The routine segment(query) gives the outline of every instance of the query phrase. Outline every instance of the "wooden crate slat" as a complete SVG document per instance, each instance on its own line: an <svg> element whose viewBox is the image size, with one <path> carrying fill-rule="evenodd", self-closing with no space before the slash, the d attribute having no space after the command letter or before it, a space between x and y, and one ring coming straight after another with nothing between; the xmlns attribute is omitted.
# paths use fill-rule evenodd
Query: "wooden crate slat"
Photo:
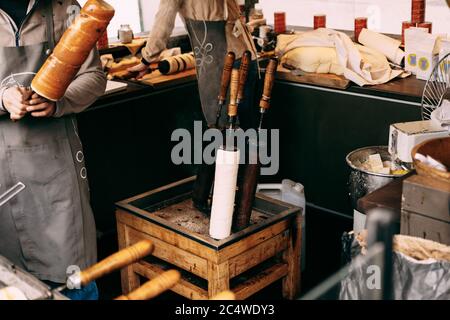
<svg viewBox="0 0 450 320"><path fill-rule="evenodd" d="M245 299L261 290L276 281L287 275L288 269L288 265L280 263L272 266L253 277L231 289L235 294L237 300L241 300Z"/></svg>
<svg viewBox="0 0 450 320"><path fill-rule="evenodd" d="M158 258L192 273L205 279L207 279L208 272L207 271L207 260L180 249L176 247L144 233L140 232L135 229L129 227L129 238L131 244L138 242L144 238L152 241L154 245L154 250L152 255Z"/></svg>
<svg viewBox="0 0 450 320"><path fill-rule="evenodd" d="M208 247L206 247L188 238L182 236L172 231L159 226L154 224L151 224L146 221L135 216L129 214L125 211L118 210L117 215L117 220L122 223L126 224L149 235L159 239L172 245L174 245L181 249L208 260L214 259L216 251Z"/></svg>
<svg viewBox="0 0 450 320"><path fill-rule="evenodd" d="M271 238L283 232L288 229L292 219L287 220L283 220L269 227L247 237L238 242L231 245L218 252L218 263L229 260L231 258L258 245Z"/></svg>
<svg viewBox="0 0 450 320"><path fill-rule="evenodd" d="M272 238L262 243L229 260L230 278L232 278L246 271L264 261L272 257L277 253L286 249L288 245L289 233L283 232Z"/></svg>

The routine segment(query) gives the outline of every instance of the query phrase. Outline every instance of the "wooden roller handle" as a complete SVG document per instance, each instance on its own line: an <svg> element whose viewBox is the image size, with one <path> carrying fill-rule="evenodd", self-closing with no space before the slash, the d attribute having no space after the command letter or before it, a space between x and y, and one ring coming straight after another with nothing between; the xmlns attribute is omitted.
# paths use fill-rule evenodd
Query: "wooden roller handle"
<svg viewBox="0 0 450 320"><path fill-rule="evenodd" d="M247 80L251 58L251 52L247 50L243 54L243 55L241 59L241 63L239 71L239 76L238 93L237 98L239 101L243 100L244 96L244 92L245 86Z"/></svg>
<svg viewBox="0 0 450 320"><path fill-rule="evenodd" d="M278 59L273 57L274 58L271 58L265 72L265 79L264 84L263 95L260 101L260 108L267 109L271 108L270 107L270 102L272 91L273 86L275 78L275 74L277 69L278 63Z"/></svg>
<svg viewBox="0 0 450 320"><path fill-rule="evenodd" d="M227 57L226 55L225 60L221 81L221 86L219 95L218 100L219 98L219 102L223 103L225 101L228 89L230 83L231 73L235 59L235 53L233 52L228 52Z"/></svg>
<svg viewBox="0 0 450 320"><path fill-rule="evenodd" d="M153 279L149 281L143 285L139 288L126 295L123 295L115 299L117 300L148 300L153 298L170 289L177 284L181 277L180 273L176 270L170 270L165 272Z"/></svg>
<svg viewBox="0 0 450 320"><path fill-rule="evenodd" d="M81 284L84 286L93 281L116 270L120 269L126 266L138 261L147 256L153 251L153 243L149 240L142 240L133 245L122 250L108 257L96 264L80 272Z"/></svg>
<svg viewBox="0 0 450 320"><path fill-rule="evenodd" d="M220 293L219 293L211 298L209 299L212 300L235 300L236 298L235 294L231 291L224 291Z"/></svg>
<svg viewBox="0 0 450 320"><path fill-rule="evenodd" d="M239 77L239 70L237 69L232 69L231 75L230 88L230 101L228 109L228 116L232 117L237 116L237 107L238 109L237 102L238 87Z"/></svg>

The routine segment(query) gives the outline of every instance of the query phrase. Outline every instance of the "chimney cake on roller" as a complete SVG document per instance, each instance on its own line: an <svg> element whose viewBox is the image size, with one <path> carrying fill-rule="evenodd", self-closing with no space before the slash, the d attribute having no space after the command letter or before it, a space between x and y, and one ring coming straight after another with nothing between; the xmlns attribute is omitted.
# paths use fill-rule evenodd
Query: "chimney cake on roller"
<svg viewBox="0 0 450 320"><path fill-rule="evenodd" d="M103 0L89 0L83 7L79 15L65 32L56 46L53 52L48 58L34 78L31 85L34 92L47 99L53 101L58 101L63 97L68 87L75 77L77 73L104 32L115 13L114 8Z"/></svg>

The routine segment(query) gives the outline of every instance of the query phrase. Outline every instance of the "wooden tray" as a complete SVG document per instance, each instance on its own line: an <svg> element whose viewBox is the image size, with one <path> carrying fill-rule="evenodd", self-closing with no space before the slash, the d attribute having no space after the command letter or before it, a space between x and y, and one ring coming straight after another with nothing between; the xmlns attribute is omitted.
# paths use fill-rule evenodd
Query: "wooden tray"
<svg viewBox="0 0 450 320"><path fill-rule="evenodd" d="M292 73L292 71L280 65L277 71L277 79L290 81L298 83L314 85L343 90L348 88L350 84L350 81L342 76L338 76L333 74L305 73L304 75L296 75Z"/></svg>

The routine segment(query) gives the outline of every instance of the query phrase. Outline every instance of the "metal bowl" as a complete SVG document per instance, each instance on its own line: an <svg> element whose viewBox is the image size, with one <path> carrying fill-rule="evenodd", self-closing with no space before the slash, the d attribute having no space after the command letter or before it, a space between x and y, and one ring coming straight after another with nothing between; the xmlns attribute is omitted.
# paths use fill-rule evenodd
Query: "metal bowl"
<svg viewBox="0 0 450 320"><path fill-rule="evenodd" d="M370 155L376 154L380 154L382 161L391 161L391 155L389 154L387 146L372 146L370 147L366 147L355 150L348 154L346 158L347 163L351 169L348 185L349 189L349 195L351 199L353 208L357 210L357 203L359 199L372 192L386 185L395 179L403 175L384 174L372 172L362 168L357 165L358 161L361 164L368 160Z"/></svg>

